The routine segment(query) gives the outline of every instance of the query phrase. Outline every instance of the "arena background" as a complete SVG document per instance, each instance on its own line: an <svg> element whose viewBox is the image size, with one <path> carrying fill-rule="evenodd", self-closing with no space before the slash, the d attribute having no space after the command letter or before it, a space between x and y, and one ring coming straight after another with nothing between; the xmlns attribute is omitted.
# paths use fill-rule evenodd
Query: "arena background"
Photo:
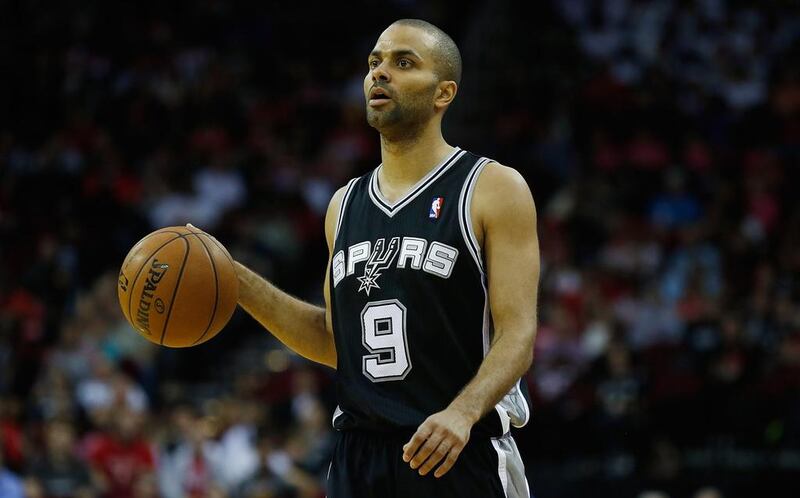
<svg viewBox="0 0 800 498"><path fill-rule="evenodd" d="M444 120L447 140L516 168L527 177L537 203L543 261L539 328L534 365L526 379L534 398L533 419L515 434L526 460L530 484L537 498L598 497L800 497L800 208L796 198L800 168L800 14L797 1L637 0L305 2L87 2L0 1L0 482L1 497L194 498L321 497L331 446L332 372L291 355L240 310L218 338L190 350L167 350L142 341L125 323L115 300L117 268L133 243L154 228L190 221L214 234L240 259L290 292L319 303L326 256L322 217L333 190L379 163L378 135L365 124L361 85L368 52L383 27L399 17L425 18L447 30L461 47L466 71L457 101Z"/></svg>

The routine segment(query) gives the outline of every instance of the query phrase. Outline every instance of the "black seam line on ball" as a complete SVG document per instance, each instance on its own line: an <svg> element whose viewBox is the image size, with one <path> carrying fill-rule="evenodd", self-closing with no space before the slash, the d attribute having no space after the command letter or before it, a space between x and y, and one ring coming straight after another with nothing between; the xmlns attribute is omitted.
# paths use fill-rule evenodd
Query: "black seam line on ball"
<svg viewBox="0 0 800 498"><path fill-rule="evenodd" d="M128 316L130 317L131 321L135 323L135 319L131 313L133 292L137 281L147 264L143 264L137 272L130 285L128 309ZM151 252L144 261L146 263L159 251L168 244L184 236L179 233L181 232L169 231L168 230L160 233L175 233L179 235L165 242L160 246ZM144 237L140 242L145 240L155 234L150 234Z"/></svg>
<svg viewBox="0 0 800 498"><path fill-rule="evenodd" d="M200 336L192 345L196 345L203 339L210 329L214 321L218 306L219 296L219 280L214 260L208 248L203 240L197 233L193 233L203 246L210 262L214 274L215 288L215 297L213 310L208 324L205 330Z"/></svg>
<svg viewBox="0 0 800 498"><path fill-rule="evenodd" d="M189 253L189 244L184 235L180 236L186 245L186 248L184 257L178 277L174 288L172 297L170 301L170 307L165 320L160 340L160 345L163 345L169 320L170 320L172 310L173 310L176 295L181 282L182 277L188 257Z"/></svg>

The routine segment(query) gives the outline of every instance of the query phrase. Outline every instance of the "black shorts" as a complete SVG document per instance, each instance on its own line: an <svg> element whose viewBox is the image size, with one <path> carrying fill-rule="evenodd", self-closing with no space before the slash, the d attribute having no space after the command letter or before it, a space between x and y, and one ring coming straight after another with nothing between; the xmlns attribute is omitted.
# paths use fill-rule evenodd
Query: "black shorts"
<svg viewBox="0 0 800 498"><path fill-rule="evenodd" d="M435 467L424 477L402 460L403 446L413 434L404 435L373 433L354 431L340 431L327 479L327 498L446 498L450 497L469 498L526 498L530 496L522 462L514 440L510 435L499 438L472 438L450 471L440 478L434 477Z"/></svg>

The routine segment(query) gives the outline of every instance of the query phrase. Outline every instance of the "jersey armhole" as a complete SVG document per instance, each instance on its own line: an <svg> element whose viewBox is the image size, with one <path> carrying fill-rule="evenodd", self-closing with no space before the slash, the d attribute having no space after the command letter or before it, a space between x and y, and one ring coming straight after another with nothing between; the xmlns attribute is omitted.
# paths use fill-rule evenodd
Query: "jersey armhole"
<svg viewBox="0 0 800 498"><path fill-rule="evenodd" d="M481 156L475 163L468 174L461 191L459 198L459 205L458 214L461 231L466 245L481 275L482 281L486 282L486 274L482 256L482 252L473 229L471 213L471 208L472 200L477 180L482 170L489 162L494 162L490 159Z"/></svg>
<svg viewBox="0 0 800 498"><path fill-rule="evenodd" d="M344 215L350 195L355 185L359 178L352 178L348 183L342 201L340 205L335 228L333 242L332 247L335 247L338 236L339 231L344 218Z"/></svg>

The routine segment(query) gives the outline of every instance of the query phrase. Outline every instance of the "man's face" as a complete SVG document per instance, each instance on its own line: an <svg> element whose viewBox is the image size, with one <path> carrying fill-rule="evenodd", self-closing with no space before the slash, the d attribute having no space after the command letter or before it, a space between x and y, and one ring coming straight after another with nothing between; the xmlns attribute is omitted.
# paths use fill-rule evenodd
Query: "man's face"
<svg viewBox="0 0 800 498"><path fill-rule="evenodd" d="M427 122L434 114L434 98L439 81L435 71L434 51L435 41L432 36L417 28L401 25L392 25L382 33L368 59L369 68L364 81L364 90L367 108L367 119L369 124L381 132L395 129L414 128Z"/></svg>
<svg viewBox="0 0 800 498"><path fill-rule="evenodd" d="M46 439L47 447L51 452L61 454L67 454L71 451L74 440L74 434L72 431L71 427L63 423L55 422L57 423L51 423L47 430Z"/></svg>

